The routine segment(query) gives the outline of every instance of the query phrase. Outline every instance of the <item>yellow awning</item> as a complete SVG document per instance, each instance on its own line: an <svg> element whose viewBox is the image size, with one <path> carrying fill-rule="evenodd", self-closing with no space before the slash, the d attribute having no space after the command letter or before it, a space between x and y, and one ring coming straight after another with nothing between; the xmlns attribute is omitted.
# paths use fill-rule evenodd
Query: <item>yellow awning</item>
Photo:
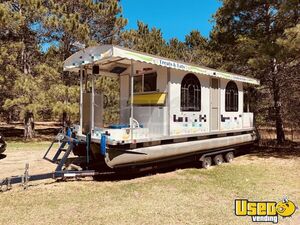
<svg viewBox="0 0 300 225"><path fill-rule="evenodd" d="M148 106L152 105L154 106L163 105L165 104L166 96L168 94L164 93L146 93L148 94L142 93L144 94L134 94L133 100L133 104L136 105L141 105ZM129 102L130 104L130 99Z"/></svg>

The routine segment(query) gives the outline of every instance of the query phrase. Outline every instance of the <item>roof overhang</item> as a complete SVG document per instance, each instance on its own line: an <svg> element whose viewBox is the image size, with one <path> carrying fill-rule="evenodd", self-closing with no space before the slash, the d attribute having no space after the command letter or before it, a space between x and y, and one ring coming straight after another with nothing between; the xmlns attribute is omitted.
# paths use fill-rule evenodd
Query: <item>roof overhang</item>
<svg viewBox="0 0 300 225"><path fill-rule="evenodd" d="M87 48L77 52L65 60L63 67L64 71L71 71L78 72L80 68L89 65L96 64L100 64L104 63L111 62L122 59L132 60L140 62L147 63L178 70L182 70L188 72L201 74L210 76L220 78L248 83L258 85L260 84L260 81L256 79L227 72L217 70L206 67L191 64L168 59L161 57L135 51L121 47L117 46L109 45L101 45Z"/></svg>

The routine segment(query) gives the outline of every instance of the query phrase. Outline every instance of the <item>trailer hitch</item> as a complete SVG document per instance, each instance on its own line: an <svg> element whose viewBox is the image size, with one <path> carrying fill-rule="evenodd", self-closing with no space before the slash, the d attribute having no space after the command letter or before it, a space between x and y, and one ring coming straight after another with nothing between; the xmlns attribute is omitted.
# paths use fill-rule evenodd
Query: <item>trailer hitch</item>
<svg viewBox="0 0 300 225"><path fill-rule="evenodd" d="M12 188L11 179L12 178L7 177L9 178L6 178L0 181L0 192L6 191L11 189ZM3 187L6 187L4 190Z"/></svg>
<svg viewBox="0 0 300 225"><path fill-rule="evenodd" d="M29 180L30 179L29 172L29 163L26 163L25 166L24 174L20 176L16 176L8 177L2 180L0 180L0 191L4 191L9 190L12 188L12 184L19 183L21 183L23 187L24 190L27 189ZM5 189L2 188L4 187Z"/></svg>

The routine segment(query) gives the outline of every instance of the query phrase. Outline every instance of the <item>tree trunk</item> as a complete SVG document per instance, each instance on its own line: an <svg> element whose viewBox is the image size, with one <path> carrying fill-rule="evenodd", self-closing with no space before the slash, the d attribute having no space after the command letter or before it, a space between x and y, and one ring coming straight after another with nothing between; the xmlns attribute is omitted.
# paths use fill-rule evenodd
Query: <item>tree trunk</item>
<svg viewBox="0 0 300 225"><path fill-rule="evenodd" d="M11 110L13 109L10 109L6 114L6 123L9 124L11 123L12 119L12 114Z"/></svg>
<svg viewBox="0 0 300 225"><path fill-rule="evenodd" d="M278 82L279 82L276 75L277 75L278 69L276 62L276 59L274 59L274 63L273 80L273 97L275 113L276 132L277 139L277 143L279 144L283 144L285 140L285 136L283 127L283 123L281 111L280 91L280 86Z"/></svg>
<svg viewBox="0 0 300 225"><path fill-rule="evenodd" d="M283 127L283 123L281 111L281 104L279 95L279 91L278 90L274 90L274 99L275 117L276 127L277 143L280 144L284 143L285 139L285 136Z"/></svg>
<svg viewBox="0 0 300 225"><path fill-rule="evenodd" d="M27 112L25 113L24 124L24 139L27 140L28 138L31 139L34 137L35 133L35 129L33 113L29 112Z"/></svg>

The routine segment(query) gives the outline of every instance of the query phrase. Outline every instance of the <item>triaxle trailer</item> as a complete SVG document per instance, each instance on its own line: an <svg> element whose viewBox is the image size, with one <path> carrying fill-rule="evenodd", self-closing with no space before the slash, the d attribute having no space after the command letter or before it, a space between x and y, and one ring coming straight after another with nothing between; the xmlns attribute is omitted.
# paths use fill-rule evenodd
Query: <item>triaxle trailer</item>
<svg viewBox="0 0 300 225"><path fill-rule="evenodd" d="M21 175L8 177L0 180L0 192L10 190L13 184L17 184L21 183L24 189L27 189L30 181L35 181L49 179L62 180L92 177L98 180L111 180L139 176L154 170L159 171L159 169L168 168L182 164L189 163L193 161L200 161L202 168L209 168L212 164L219 165L225 160L225 162L231 162L234 157L234 152L238 149L235 147L226 149L222 148L201 152L201 154L193 154L187 155L183 158L169 158L168 161L157 161L153 163L144 164L140 165L128 166L126 168L114 169L106 168L96 163L92 163L87 156L80 158L75 158L76 163L74 162L74 158L69 158L70 155L78 145L82 145L86 146L86 155L88 155L90 150L89 140L83 141L79 141L76 139L62 133L59 133L49 147L43 158L49 162L57 164L55 171L46 173L30 175L29 170L29 163L26 163L24 173ZM58 147L51 158L50 155L51 150L53 154L53 145L59 143Z"/></svg>
<svg viewBox="0 0 300 225"><path fill-rule="evenodd" d="M180 164L185 164L194 161L200 161L202 168L209 168L212 164L219 165L224 162L230 162L234 159L234 154L238 148L230 148L226 149L222 148L201 152L201 154L193 154L187 155L183 158L169 158L168 161L163 160L152 163L124 167L111 169L97 163L89 161L88 157L74 158L69 157L70 155L78 145L82 145L86 146L86 153L88 156L90 149L88 146L89 140L79 142L77 139L71 138L63 133L59 133L49 147L43 158L44 159L52 163L57 164L55 171L46 173L30 175L29 170L29 163L26 163L24 173L21 175L8 177L0 180L0 192L10 190L13 184L22 184L23 188L27 189L30 181L35 181L48 179L63 180L84 178L88 177L92 177L97 180L115 180L130 178L154 171L161 171L158 169L171 168ZM53 145L59 143L58 147L51 158L50 155L51 150L53 154ZM75 158L76 164L74 161Z"/></svg>

